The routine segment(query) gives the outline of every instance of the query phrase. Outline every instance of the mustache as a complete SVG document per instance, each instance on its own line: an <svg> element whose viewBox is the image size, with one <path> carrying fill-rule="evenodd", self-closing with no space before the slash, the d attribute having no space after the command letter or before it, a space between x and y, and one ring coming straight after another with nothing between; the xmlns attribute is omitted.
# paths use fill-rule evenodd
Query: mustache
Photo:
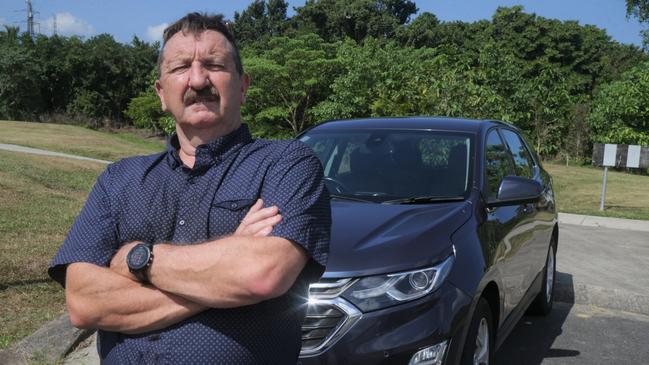
<svg viewBox="0 0 649 365"><path fill-rule="evenodd" d="M186 91L183 97L183 101L185 105L190 105L198 101L220 101L220 94L214 86L210 86L199 90L190 88Z"/></svg>

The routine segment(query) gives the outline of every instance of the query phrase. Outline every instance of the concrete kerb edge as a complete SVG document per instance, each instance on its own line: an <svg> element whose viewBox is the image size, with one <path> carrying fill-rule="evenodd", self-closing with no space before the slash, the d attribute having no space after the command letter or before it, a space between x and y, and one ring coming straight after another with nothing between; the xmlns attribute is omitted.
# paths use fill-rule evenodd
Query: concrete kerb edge
<svg viewBox="0 0 649 365"><path fill-rule="evenodd" d="M562 224L577 225L593 227L600 227L638 231L649 232L649 221L629 219L608 217L591 216L566 213L559 213L559 223Z"/></svg>
<svg viewBox="0 0 649 365"><path fill-rule="evenodd" d="M65 314L58 318L47 323L40 328L35 332L9 348L0 352L0 364L12 365L27 364L37 361L37 362L56 363L64 358L78 346L83 341L92 335L96 331L78 329L72 326L69 320L69 316Z"/></svg>

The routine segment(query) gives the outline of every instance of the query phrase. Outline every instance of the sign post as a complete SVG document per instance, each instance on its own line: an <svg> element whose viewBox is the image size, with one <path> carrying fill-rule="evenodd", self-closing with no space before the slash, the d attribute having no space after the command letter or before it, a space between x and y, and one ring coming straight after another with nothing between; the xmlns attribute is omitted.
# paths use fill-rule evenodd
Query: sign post
<svg viewBox="0 0 649 365"><path fill-rule="evenodd" d="M633 145L602 144L596 143L593 147L593 156L592 160L595 165L604 167L602 182L602 186L599 209L600 211L604 211L607 182L608 168L613 167L640 168L649 168L649 147L645 147Z"/></svg>
<svg viewBox="0 0 649 365"><path fill-rule="evenodd" d="M604 154L603 161L602 165L604 166L604 170L602 182L602 188L600 202L599 210L602 211L604 210L604 206L606 191L608 168L610 166L615 166L616 160L617 145L613 144L605 144L604 149Z"/></svg>

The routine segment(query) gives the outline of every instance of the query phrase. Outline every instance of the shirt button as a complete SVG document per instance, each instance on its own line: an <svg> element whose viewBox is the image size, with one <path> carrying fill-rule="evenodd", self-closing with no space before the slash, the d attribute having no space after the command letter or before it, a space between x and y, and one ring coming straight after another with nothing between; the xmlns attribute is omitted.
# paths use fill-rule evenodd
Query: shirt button
<svg viewBox="0 0 649 365"><path fill-rule="evenodd" d="M231 207L232 209L236 209L238 206L238 204L236 203L231 203Z"/></svg>
<svg viewBox="0 0 649 365"><path fill-rule="evenodd" d="M183 226L185 223L185 221L181 219L179 222L179 225Z"/></svg>

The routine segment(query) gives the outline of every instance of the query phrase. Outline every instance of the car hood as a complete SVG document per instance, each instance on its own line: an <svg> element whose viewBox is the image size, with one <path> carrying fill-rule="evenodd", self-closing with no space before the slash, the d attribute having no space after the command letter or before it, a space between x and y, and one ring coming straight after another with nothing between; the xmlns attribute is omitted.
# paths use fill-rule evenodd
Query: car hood
<svg viewBox="0 0 649 365"><path fill-rule="evenodd" d="M332 200L332 227L329 258L324 277L334 278L371 275L402 271L431 265L447 256L452 250L450 238L453 233L468 220L472 212L470 201L418 205L397 205L354 202Z"/></svg>

